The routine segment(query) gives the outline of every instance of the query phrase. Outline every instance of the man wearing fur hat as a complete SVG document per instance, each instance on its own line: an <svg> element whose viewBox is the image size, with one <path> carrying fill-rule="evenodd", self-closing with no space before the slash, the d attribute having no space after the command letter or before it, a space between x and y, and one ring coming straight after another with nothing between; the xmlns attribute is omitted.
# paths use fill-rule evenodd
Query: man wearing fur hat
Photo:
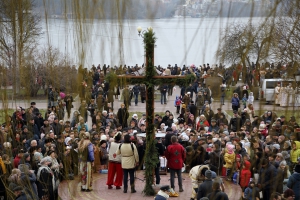
<svg viewBox="0 0 300 200"><path fill-rule="evenodd" d="M117 132L114 137L114 142L111 142L109 150L108 165L108 173L106 185L108 185L108 189L112 189L113 188L112 185L116 186L116 189L121 189L123 178L123 172L121 164L121 155L118 155L114 156L115 152L119 149L120 142L122 137L122 133L121 132Z"/></svg>

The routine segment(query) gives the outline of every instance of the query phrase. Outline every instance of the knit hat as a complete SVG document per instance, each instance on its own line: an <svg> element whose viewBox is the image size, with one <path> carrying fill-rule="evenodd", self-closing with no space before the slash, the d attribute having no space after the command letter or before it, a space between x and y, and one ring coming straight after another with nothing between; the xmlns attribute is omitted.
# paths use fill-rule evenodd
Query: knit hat
<svg viewBox="0 0 300 200"><path fill-rule="evenodd" d="M25 160L31 155L29 153L25 153L23 156L24 160Z"/></svg>
<svg viewBox="0 0 300 200"><path fill-rule="evenodd" d="M292 189L288 189L284 191L284 198L292 197L296 195L295 194L293 190Z"/></svg>
<svg viewBox="0 0 300 200"><path fill-rule="evenodd" d="M217 176L216 172L212 171L211 170L212 178L213 179L215 179Z"/></svg>
<svg viewBox="0 0 300 200"><path fill-rule="evenodd" d="M282 151L281 153L284 159L286 159L290 158L290 156L288 152L286 151Z"/></svg>
<svg viewBox="0 0 300 200"><path fill-rule="evenodd" d="M272 145L274 149L275 148L278 150L280 150L280 145L278 144L274 144Z"/></svg>
<svg viewBox="0 0 300 200"><path fill-rule="evenodd" d="M212 179L212 174L211 170L206 170L205 175L206 178L208 179Z"/></svg>
<svg viewBox="0 0 300 200"><path fill-rule="evenodd" d="M241 160L241 155L240 154L236 154L236 158L240 158Z"/></svg>
<svg viewBox="0 0 300 200"><path fill-rule="evenodd" d="M234 151L233 152L234 146L229 144L230 145L225 146L227 147L227 150L228 154L232 154Z"/></svg>
<svg viewBox="0 0 300 200"><path fill-rule="evenodd" d="M291 142L289 141L285 141L286 144L290 147L291 146Z"/></svg>

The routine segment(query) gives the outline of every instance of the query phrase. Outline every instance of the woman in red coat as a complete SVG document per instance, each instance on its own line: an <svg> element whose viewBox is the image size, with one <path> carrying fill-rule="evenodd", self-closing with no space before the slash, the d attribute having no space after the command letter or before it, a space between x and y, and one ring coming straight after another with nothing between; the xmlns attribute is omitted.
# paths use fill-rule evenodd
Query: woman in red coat
<svg viewBox="0 0 300 200"><path fill-rule="evenodd" d="M250 181L251 175L250 166L251 166L250 162L246 160L247 161L244 161L243 169L242 170L240 176L240 185L243 191L244 191L246 187L248 187Z"/></svg>

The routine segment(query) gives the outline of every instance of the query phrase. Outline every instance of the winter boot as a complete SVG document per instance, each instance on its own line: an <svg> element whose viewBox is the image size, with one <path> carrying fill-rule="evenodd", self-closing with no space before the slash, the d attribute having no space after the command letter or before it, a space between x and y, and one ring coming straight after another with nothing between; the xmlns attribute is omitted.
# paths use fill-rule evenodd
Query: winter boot
<svg viewBox="0 0 300 200"><path fill-rule="evenodd" d="M131 193L136 193L135 187L134 183L132 186L131 184Z"/></svg>

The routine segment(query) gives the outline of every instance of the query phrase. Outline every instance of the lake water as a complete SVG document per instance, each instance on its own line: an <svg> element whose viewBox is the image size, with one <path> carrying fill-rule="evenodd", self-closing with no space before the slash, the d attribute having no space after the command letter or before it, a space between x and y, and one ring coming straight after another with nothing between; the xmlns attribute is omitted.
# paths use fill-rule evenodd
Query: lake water
<svg viewBox="0 0 300 200"><path fill-rule="evenodd" d="M215 57L215 53L218 47L220 38L223 30L232 22L247 22L250 18L190 18L177 17L169 19L139 20L123 20L121 23L116 20L96 20L85 22L81 26L73 20L53 19L48 20L47 27L44 20L42 23L45 36L41 38L40 44L45 45L50 44L54 47L58 48L61 52L66 53L70 56L76 65L83 63L85 67L89 67L93 64L97 65L100 64L119 65L124 63L131 66L137 64L141 65L144 61L143 39L137 35L137 27L140 26L144 29L150 26L152 26L157 38L155 53L155 65L160 65L165 67L169 64L182 66L184 64L189 65L194 64L197 66L204 63L211 63L209 64L219 63ZM254 24L260 20L260 18L252 18Z"/></svg>

